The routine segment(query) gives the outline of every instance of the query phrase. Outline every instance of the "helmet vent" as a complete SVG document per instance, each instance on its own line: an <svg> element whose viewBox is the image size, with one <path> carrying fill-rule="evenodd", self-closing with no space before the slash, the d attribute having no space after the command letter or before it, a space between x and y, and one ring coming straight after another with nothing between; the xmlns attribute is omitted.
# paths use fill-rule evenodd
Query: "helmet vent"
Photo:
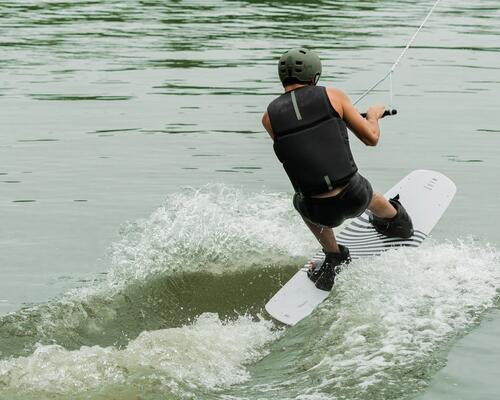
<svg viewBox="0 0 500 400"><path fill-rule="evenodd" d="M296 68L295 71L298 72L302 72L302 69L300 68Z"/></svg>
<svg viewBox="0 0 500 400"><path fill-rule="evenodd" d="M306 54L306 51L302 50L299 50L300 53L305 54Z"/></svg>
<svg viewBox="0 0 500 400"><path fill-rule="evenodd" d="M280 63L281 65L285 65L287 63L285 61L281 61Z"/></svg>
<svg viewBox="0 0 500 400"><path fill-rule="evenodd" d="M301 65L304 63L301 61L296 61L296 65Z"/></svg>

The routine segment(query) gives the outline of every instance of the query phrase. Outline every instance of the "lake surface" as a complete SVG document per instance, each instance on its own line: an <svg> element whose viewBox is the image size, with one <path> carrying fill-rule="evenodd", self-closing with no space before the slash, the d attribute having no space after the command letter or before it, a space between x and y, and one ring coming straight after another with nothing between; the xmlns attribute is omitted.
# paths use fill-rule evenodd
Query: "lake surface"
<svg viewBox="0 0 500 400"><path fill-rule="evenodd" d="M275 66L282 51L301 45L316 49L323 61L322 85L340 87L354 99L386 73L428 11L433 2L397 1L233 1L4 1L0 3L0 214L0 399L406 399L495 399L500 390L498 356L500 265L499 241L500 101L500 4L493 0L443 0L394 74L394 103L399 115L381 121L382 135L378 147L368 148L352 137L352 148L361 171L381 193L413 169L436 169L453 179L459 189L452 204L422 249L391 252L375 259L356 262L341 274L330 297L313 315L291 329L277 324L262 310L267 300L319 247L291 206L292 188L272 150L272 142L259 123L267 104L282 91ZM359 104L360 111L375 103L390 104L387 81Z"/></svg>

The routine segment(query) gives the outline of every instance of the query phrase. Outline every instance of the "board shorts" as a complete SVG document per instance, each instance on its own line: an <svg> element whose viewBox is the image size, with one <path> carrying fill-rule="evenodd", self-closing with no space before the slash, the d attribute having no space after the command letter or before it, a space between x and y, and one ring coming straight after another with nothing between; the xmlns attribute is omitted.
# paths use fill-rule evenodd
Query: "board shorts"
<svg viewBox="0 0 500 400"><path fill-rule="evenodd" d="M366 210L372 199L373 193L372 187L368 180L357 172L350 180L346 187L337 195L332 197L320 198L307 197L299 193L295 194L293 200L294 207L305 220L324 227L332 228L341 225L346 219L358 217Z"/></svg>

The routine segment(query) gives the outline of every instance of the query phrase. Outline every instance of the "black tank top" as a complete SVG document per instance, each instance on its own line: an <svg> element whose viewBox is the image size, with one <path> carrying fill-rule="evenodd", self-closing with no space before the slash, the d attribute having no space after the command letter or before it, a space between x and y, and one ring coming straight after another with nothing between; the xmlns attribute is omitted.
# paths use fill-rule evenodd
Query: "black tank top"
<svg viewBox="0 0 500 400"><path fill-rule="evenodd" d="M325 87L317 86L305 86L283 94L270 103L267 110L275 138L274 149L294 187L295 191L307 195L321 194L343 185L358 171L350 149L346 125L332 106L328 97Z"/></svg>

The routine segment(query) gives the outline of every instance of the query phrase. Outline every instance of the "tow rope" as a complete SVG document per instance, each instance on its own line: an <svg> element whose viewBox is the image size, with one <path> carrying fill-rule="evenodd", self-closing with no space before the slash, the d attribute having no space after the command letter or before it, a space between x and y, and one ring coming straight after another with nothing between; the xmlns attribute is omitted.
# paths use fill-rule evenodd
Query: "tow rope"
<svg viewBox="0 0 500 400"><path fill-rule="evenodd" d="M390 96L390 110L393 110L393 86L392 77L395 70L402 59L408 50L411 46L413 42L430 17L440 1L441 0L436 0L434 4L431 8L426 16L418 28L408 42L401 53L396 60L392 65L387 73L373 85L363 93L358 99L354 101L354 105L356 104L364 98L372 91L388 78L389 78Z"/></svg>

